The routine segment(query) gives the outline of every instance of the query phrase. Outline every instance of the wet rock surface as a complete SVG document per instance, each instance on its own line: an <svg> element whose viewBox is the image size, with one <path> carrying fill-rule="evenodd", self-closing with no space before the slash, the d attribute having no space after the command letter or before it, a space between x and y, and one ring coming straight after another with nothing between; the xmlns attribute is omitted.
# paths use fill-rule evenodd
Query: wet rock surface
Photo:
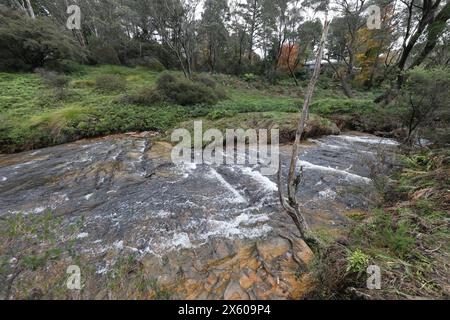
<svg viewBox="0 0 450 320"><path fill-rule="evenodd" d="M76 238L76 248L85 255L90 256L99 276L108 272L117 256L132 253L139 255L143 265L158 281L159 285L169 288L175 298L200 299L289 299L302 297L311 285L309 278L305 271L312 254L297 232L287 215L282 212L278 204L276 178L263 176L259 166L173 164L170 159L171 146L163 142L157 142L150 133L121 135L85 141L13 155L0 155L0 217L18 214L38 215L50 210L63 218L63 222L68 228L83 217L84 224ZM377 150L395 147L395 142L365 135L346 134L341 136L332 136L310 141L302 149L302 165L304 169L304 181L299 198L311 224L316 228L340 229L347 223L345 212L352 210L367 210L374 192L370 168L377 160ZM286 173L290 147L281 147L282 168Z"/></svg>

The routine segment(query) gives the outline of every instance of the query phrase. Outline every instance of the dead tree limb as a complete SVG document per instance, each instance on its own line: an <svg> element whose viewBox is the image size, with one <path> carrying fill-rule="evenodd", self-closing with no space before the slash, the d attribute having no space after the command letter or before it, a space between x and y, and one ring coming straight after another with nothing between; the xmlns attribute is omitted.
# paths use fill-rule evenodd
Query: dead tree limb
<svg viewBox="0 0 450 320"><path fill-rule="evenodd" d="M302 179L303 170L301 165L299 169L299 148L306 124L309 113L309 109L321 69L322 61L325 45L328 35L329 26L328 15L326 14L323 31L320 43L319 51L316 58L316 62L314 72L310 81L306 95L300 119L296 133L296 138L292 150L292 154L287 184L287 199L284 193L282 186L281 160L278 176L278 182L280 202L287 213L293 220L302 237L306 242L313 243L317 243L318 241L312 233L310 228L306 220L296 196Z"/></svg>

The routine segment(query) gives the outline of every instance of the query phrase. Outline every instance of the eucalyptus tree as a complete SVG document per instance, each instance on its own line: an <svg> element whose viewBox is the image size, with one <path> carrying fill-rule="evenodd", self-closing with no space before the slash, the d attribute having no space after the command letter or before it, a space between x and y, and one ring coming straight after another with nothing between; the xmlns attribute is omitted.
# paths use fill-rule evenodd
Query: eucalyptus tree
<svg viewBox="0 0 450 320"><path fill-rule="evenodd" d="M134 37L146 41L152 41L154 38L156 32L155 27L152 23L153 15L152 0L122 0L126 6L130 9L130 14L128 18L129 22L131 26L134 31Z"/></svg>
<svg viewBox="0 0 450 320"><path fill-rule="evenodd" d="M329 49L329 53L328 58L330 66L334 69L336 76L340 80L341 86L346 96L353 97L351 82L354 78L357 65L356 57L360 49L359 47L361 44L358 37L360 31L367 27L367 20L364 16L370 2L366 0L336 0L333 2L335 10L340 15L334 18L330 26ZM343 68L336 67L331 63L330 58L334 58L338 60Z"/></svg>
<svg viewBox="0 0 450 320"><path fill-rule="evenodd" d="M248 49L247 56L250 63L251 63L254 54L254 50L258 43L261 39L262 34L263 16L263 6L264 0L244 0L244 2L238 4L239 11L237 12L242 19L245 23L246 27L246 31L248 39Z"/></svg>
<svg viewBox="0 0 450 320"><path fill-rule="evenodd" d="M311 54L314 54L314 50L319 44L323 26L319 19L308 19L307 21L302 13L301 7L296 5L289 10L289 18L287 26L287 40L284 49L285 51L283 65L286 65L290 75L296 86L299 84L297 79L296 72L297 68L309 58Z"/></svg>
<svg viewBox="0 0 450 320"><path fill-rule="evenodd" d="M382 102L386 104L390 103L398 94L406 80L405 75L412 69L423 64L436 47L445 47L445 40L448 29L448 21L450 18L450 2L447 0L399 0L395 2L393 21L391 24L396 31L396 38L389 40L392 41L387 54L389 57L389 64L385 71L385 79L395 78L394 82L385 93L375 99L375 102Z"/></svg>
<svg viewBox="0 0 450 320"><path fill-rule="evenodd" d="M229 27L230 36L229 41L229 45L232 49L233 53L227 61L232 67L232 72L236 74L240 74L243 70L244 66L244 62L243 60L248 41L248 33L247 35L248 26L245 21L241 18L241 14L240 8L236 3L232 3L232 7L230 8L231 16Z"/></svg>
<svg viewBox="0 0 450 320"><path fill-rule="evenodd" d="M401 25L403 29L403 40L401 48L401 53L397 65L398 74L397 81L397 88L401 88L405 80L403 72L420 65L436 46L439 40L443 35L447 26L447 22L450 18L450 2L447 0L400 0L401 4L403 5L401 19L405 22Z"/></svg>
<svg viewBox="0 0 450 320"><path fill-rule="evenodd" d="M266 59L269 58L270 64L268 72L269 79L272 83L275 79L277 71L283 51L284 46L286 43L288 36L289 6L292 1L290 0L278 0L268 1L268 0L264 2L263 9L264 26L263 33L263 44L265 39L269 39L271 43L270 57L265 56Z"/></svg>
<svg viewBox="0 0 450 320"><path fill-rule="evenodd" d="M387 79L392 67L396 53L396 46L399 33L396 27L396 12L397 0L373 0L372 4L377 5L380 9L380 27L370 30L365 30L366 33L370 38L366 46L364 55L366 56L367 77L365 84L366 89L371 89L374 85L378 85Z"/></svg>
<svg viewBox="0 0 450 320"><path fill-rule="evenodd" d="M302 238L308 243L314 245L320 245L319 241L310 228L297 197L303 177L303 168L299 166L300 158L299 150L302 137L303 137L307 120L309 117L309 110L321 69L323 56L325 51L330 23L328 19L328 10L329 2L325 0L323 1L315 1L316 10L325 10L325 17L321 36L315 61L315 67L306 92L302 109L295 136L295 140L293 144L291 158L288 173L286 193L284 191L282 180L282 170L281 161L279 161L280 165L278 172L278 183L279 199L282 206L285 211L291 218L299 231Z"/></svg>
<svg viewBox="0 0 450 320"><path fill-rule="evenodd" d="M228 40L228 32L226 25L230 18L230 13L227 0L206 0L204 4L204 10L200 24L200 31L201 39L204 39L206 48L207 62L211 73L216 72L217 66L219 59L223 57L223 53L226 47Z"/></svg>
<svg viewBox="0 0 450 320"><path fill-rule="evenodd" d="M197 32L196 16L197 8L199 4L200 0L152 0L153 17L152 22L157 32L163 43L167 45L173 52L176 56L179 62L181 68L184 74L187 78L191 77L193 70L193 62L195 51L196 32Z"/></svg>
<svg viewBox="0 0 450 320"><path fill-rule="evenodd" d="M35 19L36 17L34 9L32 4L30 0L6 0L5 3L8 6L22 11L26 13L30 18Z"/></svg>

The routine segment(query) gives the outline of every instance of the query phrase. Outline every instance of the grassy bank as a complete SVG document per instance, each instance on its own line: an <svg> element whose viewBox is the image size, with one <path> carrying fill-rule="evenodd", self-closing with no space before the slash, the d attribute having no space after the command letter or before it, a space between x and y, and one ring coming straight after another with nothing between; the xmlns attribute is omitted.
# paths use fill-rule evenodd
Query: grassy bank
<svg viewBox="0 0 450 320"><path fill-rule="evenodd" d="M38 148L73 141L81 138L105 135L113 133L144 130L151 130L160 131L168 129L183 118L184 114L182 108L175 106L160 105L156 106L142 106L125 103L122 99L124 92L104 92L97 89L94 84L97 77L107 74L116 74L123 78L126 84L125 92L131 92L148 83L154 83L157 74L146 70L105 66L97 68L85 67L78 73L71 75L69 85L65 92L63 97L59 97L53 88L47 86L38 74L0 74L0 83L2 90L0 105L1 116L0 133L0 152L14 152Z"/></svg>
<svg viewBox="0 0 450 320"><path fill-rule="evenodd" d="M449 230L450 214L450 200L448 196L450 185L450 151L440 149L411 154L403 158L403 169L392 177L386 188L379 208L373 210L370 215L360 214L352 215L353 225L346 239L331 243L317 258L315 265L316 291L313 296L319 298L406 299L418 299L427 298L448 299L450 295L448 280L450 276L450 234ZM370 265L378 265L381 270L381 290L367 290L366 285L367 276L366 268Z"/></svg>
<svg viewBox="0 0 450 320"><path fill-rule="evenodd" d="M182 106L166 102L159 102L144 104L133 103L128 97L133 96L144 88L153 87L160 73L141 68L130 68L114 66L80 66L77 71L67 76L68 86L61 89L48 84L43 76L38 74L24 74L0 73L0 151L8 153L34 149L74 141L82 138L134 131L151 131L166 132L193 118L205 118L211 120L229 119L239 114L262 113L258 117L267 117L267 113L280 113L275 118L289 118L285 113L297 113L302 104L302 87L284 86L272 86L255 83L248 83L235 77L220 75L212 76L226 94L228 98L212 106L208 105ZM367 125L378 113L379 108L372 104L368 94L360 94L354 99L343 98L337 89L328 88L324 89L319 86L312 112L337 122L343 128L377 131Z"/></svg>
<svg viewBox="0 0 450 320"><path fill-rule="evenodd" d="M208 116L195 119L202 121L202 128L204 132L210 129L218 129L225 137L226 129L241 129L246 130L253 129L257 130L266 129L269 133L269 143L270 141L270 133L272 129L279 129L279 141L282 143L292 142L295 138L298 122L300 115L292 113L275 111L265 112L256 112L238 113L231 111L224 112L219 110L211 112ZM304 138L309 138L327 135L336 135L340 134L340 129L331 121L317 115L312 114L305 129ZM183 128L193 132L194 128L194 123L191 119L180 124L180 128ZM168 134L165 139L171 139Z"/></svg>

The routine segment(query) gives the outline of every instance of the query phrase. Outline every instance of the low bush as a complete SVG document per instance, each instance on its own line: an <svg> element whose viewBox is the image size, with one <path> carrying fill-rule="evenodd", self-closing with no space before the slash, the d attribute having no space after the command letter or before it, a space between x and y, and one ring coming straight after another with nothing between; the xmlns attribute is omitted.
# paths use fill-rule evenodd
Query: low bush
<svg viewBox="0 0 450 320"><path fill-rule="evenodd" d="M144 87L134 94L127 97L127 102L140 105L152 105L160 103L164 101L164 97L162 96L160 92L151 87Z"/></svg>
<svg viewBox="0 0 450 320"><path fill-rule="evenodd" d="M345 114L362 113L369 112L377 106L371 100L349 99L334 99L328 98L326 99L322 99L312 103L310 107L312 112L317 113L322 115L339 114Z"/></svg>
<svg viewBox="0 0 450 320"><path fill-rule="evenodd" d="M76 89L91 88L95 86L96 82L93 80L76 80L71 83L72 87Z"/></svg>
<svg viewBox="0 0 450 320"><path fill-rule="evenodd" d="M193 77L193 81L194 81L212 89L213 89L216 95L219 99L220 100L224 100L228 98L227 94L224 88L218 85L216 81L213 79L207 76L203 75L196 75Z"/></svg>
<svg viewBox="0 0 450 320"><path fill-rule="evenodd" d="M215 88L217 87L217 83L212 79L206 76L202 75L194 75L192 79L193 81L204 84L206 86L214 89Z"/></svg>
<svg viewBox="0 0 450 320"><path fill-rule="evenodd" d="M70 78L64 75L57 73L53 71L49 71L41 69L37 69L36 71L42 78L44 83L49 87L53 89L54 96L56 100L61 100L65 99L68 95L68 87L70 82Z"/></svg>
<svg viewBox="0 0 450 320"><path fill-rule="evenodd" d="M251 73L247 73L243 75L243 80L247 82L255 82L257 80L257 76L255 74Z"/></svg>
<svg viewBox="0 0 450 320"><path fill-rule="evenodd" d="M48 71L40 69L36 70L36 71L43 79L44 83L50 87L55 88L64 88L68 87L70 80L70 78L64 75L62 75L52 71Z"/></svg>
<svg viewBox="0 0 450 320"><path fill-rule="evenodd" d="M420 138L421 130L429 130L433 131L441 127L448 127L448 122L444 119L450 119L449 105L450 103L450 74L448 68L438 68L426 69L418 67L410 71L406 74L407 78L406 82L395 102L395 107L400 110L402 122L407 131L407 135L406 142L412 146Z"/></svg>
<svg viewBox="0 0 450 320"><path fill-rule="evenodd" d="M95 80L95 88L99 91L103 92L107 92L124 91L126 88L126 84L125 80L121 77L117 75L110 74L108 75L104 75L98 76Z"/></svg>
<svg viewBox="0 0 450 320"><path fill-rule="evenodd" d="M146 68L152 71L159 72L165 71L166 69L165 67L158 59L154 58L145 58L138 62L138 65Z"/></svg>
<svg viewBox="0 0 450 320"><path fill-rule="evenodd" d="M216 110L217 106L212 106L199 104L189 108L189 116L194 118L203 117L207 117L212 111Z"/></svg>
<svg viewBox="0 0 450 320"><path fill-rule="evenodd" d="M348 263L347 270L348 271L356 272L357 273L361 273L365 272L367 267L369 266L370 258L369 256L364 253L359 249L358 249L353 252L350 253L347 258Z"/></svg>
<svg viewBox="0 0 450 320"><path fill-rule="evenodd" d="M236 111L228 110L217 109L212 111L208 114L208 119L212 120L216 120L224 118L231 117L235 116L237 113Z"/></svg>
<svg viewBox="0 0 450 320"><path fill-rule="evenodd" d="M223 91L216 88L211 87L211 85L206 85L202 82L179 78L170 73L163 73L158 79L156 83L156 90L158 91L170 102L184 106L201 104L210 105L214 105L226 97Z"/></svg>
<svg viewBox="0 0 450 320"><path fill-rule="evenodd" d="M117 44L113 43L107 42L99 38L95 38L90 41L88 46L89 54L89 59L95 63L99 64L114 65L120 65L121 63L119 56Z"/></svg>
<svg viewBox="0 0 450 320"><path fill-rule="evenodd" d="M63 30L48 17L38 17L35 19L30 19L23 12L8 9L6 6L0 5L0 48L0 70L11 71L30 71L36 68L52 66L63 64L63 60L70 60L83 61L85 58L85 51L72 36L71 32Z"/></svg>
<svg viewBox="0 0 450 320"><path fill-rule="evenodd" d="M76 73L80 74L84 73L83 65L71 60L64 59L62 60L57 60L53 61L53 60L44 63L44 68L57 72L67 74Z"/></svg>

